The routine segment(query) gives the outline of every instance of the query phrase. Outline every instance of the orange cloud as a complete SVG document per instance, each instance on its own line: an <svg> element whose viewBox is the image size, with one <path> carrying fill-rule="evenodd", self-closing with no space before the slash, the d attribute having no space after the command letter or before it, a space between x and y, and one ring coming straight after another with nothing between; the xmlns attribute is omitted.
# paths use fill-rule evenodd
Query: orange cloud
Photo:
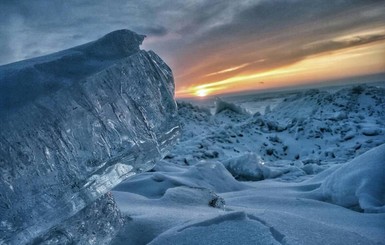
<svg viewBox="0 0 385 245"><path fill-rule="evenodd" d="M249 90L257 90L291 86L309 83L363 75L379 73L385 71L385 41L381 40L377 42L353 47L345 49L332 51L310 56L296 63L286 66L255 73L250 72L246 74L238 74L228 78L220 80L210 80L212 76L206 76L202 78L195 84L181 91L176 92L177 97L185 97L204 96Z"/></svg>

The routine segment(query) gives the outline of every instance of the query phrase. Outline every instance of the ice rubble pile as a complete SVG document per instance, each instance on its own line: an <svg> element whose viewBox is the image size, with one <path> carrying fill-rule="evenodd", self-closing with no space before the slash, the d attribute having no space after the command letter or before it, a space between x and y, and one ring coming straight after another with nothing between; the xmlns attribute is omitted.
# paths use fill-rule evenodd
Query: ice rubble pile
<svg viewBox="0 0 385 245"><path fill-rule="evenodd" d="M302 175L318 173L324 169L326 164L343 163L348 161L374 147L384 143L385 125L385 89L380 87L368 86L361 85L348 88L343 88L337 91L313 90L293 92L285 94L277 94L284 99L275 107L269 109L263 114L258 112L251 116L231 109L235 106L240 107L247 103L234 103L213 116L207 109L183 102L179 103L179 114L184 128L180 143L172 150L168 157L174 162L182 162L190 165L200 160L226 160L246 154L253 153L260 157L262 161L266 163L263 168L270 164L281 165L292 165L291 172L297 169L297 174ZM248 158L247 162L253 161L260 172L259 161ZM248 101L248 106L252 105L253 100L259 100L258 95ZM235 168L230 166L235 164L231 164L227 166L240 174ZM267 99L266 104L275 99ZM268 177L264 173L264 178ZM254 176L258 179L262 177Z"/></svg>
<svg viewBox="0 0 385 245"><path fill-rule="evenodd" d="M112 242L113 245L134 244L194 244L200 241L210 244L358 244L384 244L385 210L385 150L384 125L385 91L383 87L362 86L350 88L344 88L334 93L314 90L305 92L291 93L283 103L274 108L266 109L264 114L246 115L228 102L219 113L213 114L200 101L196 103L178 102L178 109L182 124L182 134L178 143L166 157L149 172L134 176L115 187L113 192L123 216L131 217ZM369 128L376 133L367 134Z"/></svg>
<svg viewBox="0 0 385 245"><path fill-rule="evenodd" d="M248 114L245 109L233 103L230 103L223 100L219 98L217 98L215 102L215 109L214 114L218 114L227 110L237 113L242 114Z"/></svg>
<svg viewBox="0 0 385 245"><path fill-rule="evenodd" d="M144 37L128 30L120 30L108 34L96 41L50 55L11 64L0 67L0 232L0 243L24 244L32 241L52 243L66 239L70 242L79 242L77 234L104 234L96 229L110 230L110 234L97 242L108 241L120 224L119 212L114 208L113 200L105 195L109 190L130 175L147 170L153 166L154 161L164 155L168 146L174 142L179 133L174 96L174 84L171 70L155 53L138 49ZM76 223L71 229L62 226L72 219ZM95 238L85 236L83 242L92 244ZM87 217L88 226L76 219ZM98 225L102 221L109 227Z"/></svg>

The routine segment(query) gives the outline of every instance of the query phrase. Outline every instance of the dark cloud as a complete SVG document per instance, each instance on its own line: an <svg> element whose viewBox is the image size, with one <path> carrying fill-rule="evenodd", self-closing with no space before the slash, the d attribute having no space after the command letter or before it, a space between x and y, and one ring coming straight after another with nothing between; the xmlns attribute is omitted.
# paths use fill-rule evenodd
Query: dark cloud
<svg viewBox="0 0 385 245"><path fill-rule="evenodd" d="M181 50L177 56L184 57L176 66L176 70L182 70L190 64L200 64L202 60L202 54L205 54L205 67L195 66L181 75L180 79L186 81L193 81L202 74L204 69L208 74L214 72L221 68L221 64L228 66L237 66L241 64L250 64L241 69L224 74L219 74L215 79L223 79L232 75L249 70L257 71L277 67L299 61L317 53L346 48L375 41L377 37L373 36L360 42L351 41L347 42L332 41L337 37L365 30L382 27L385 22L385 17L382 13L385 9L384 1L327 1L319 0L305 1L275 0L273 1L260 1L241 9L232 16L231 22L216 26L199 35L189 44L189 48ZM309 49L304 48L316 42L323 45ZM224 58L234 62L224 62ZM262 59L266 62L257 62Z"/></svg>
<svg viewBox="0 0 385 245"><path fill-rule="evenodd" d="M94 40L116 29L130 29L151 36L163 36L167 34L167 28L156 23L154 5L150 5L150 1L144 1L139 4L123 0L117 0L112 3L108 0L94 1L82 1L70 0L64 1L54 0L50 1L46 0L38 0L32 1L21 0L17 1L0 1L0 64L6 63L30 57L36 54L45 54L64 49L90 41Z"/></svg>
<svg viewBox="0 0 385 245"><path fill-rule="evenodd" d="M135 31L142 34L153 36L162 36L166 35L168 31L167 30L165 27L161 26L134 26L133 29Z"/></svg>
<svg viewBox="0 0 385 245"><path fill-rule="evenodd" d="M302 48L299 53L298 56L303 57L305 57L316 54L349 48L356 46L367 44L378 41L385 40L385 34L380 34L382 35L373 35L359 36L355 36L348 38L344 40L330 40L313 43L303 47Z"/></svg>

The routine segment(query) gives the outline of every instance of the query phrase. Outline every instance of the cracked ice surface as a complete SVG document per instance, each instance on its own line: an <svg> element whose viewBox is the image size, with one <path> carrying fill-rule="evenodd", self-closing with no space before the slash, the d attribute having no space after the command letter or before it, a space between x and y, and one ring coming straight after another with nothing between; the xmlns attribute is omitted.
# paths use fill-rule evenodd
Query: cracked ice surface
<svg viewBox="0 0 385 245"><path fill-rule="evenodd" d="M0 242L23 244L40 235L50 228L72 216L104 194L128 176L150 169L155 161L165 154L168 146L174 142L179 134L179 129L174 98L174 85L171 69L154 53L140 50L139 46L145 37L127 30L120 30L109 34L96 41L54 54L0 67L0 191Z"/></svg>

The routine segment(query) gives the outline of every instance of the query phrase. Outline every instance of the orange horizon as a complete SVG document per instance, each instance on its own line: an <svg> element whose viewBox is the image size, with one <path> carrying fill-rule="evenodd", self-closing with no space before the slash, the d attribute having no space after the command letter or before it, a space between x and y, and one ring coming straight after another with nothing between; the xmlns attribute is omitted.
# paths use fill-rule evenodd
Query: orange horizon
<svg viewBox="0 0 385 245"><path fill-rule="evenodd" d="M176 94L176 98L182 98L201 97L224 94L242 92L250 90L263 90L305 85L310 85L313 83L319 83L323 81L328 81L382 73L385 72L385 40L380 40L375 42L309 56L304 59L288 65L256 72L242 72L220 79L214 79L215 76L222 76L241 69L248 64L240 64L236 66L231 66L212 72L206 72L199 77L199 81L188 86L183 86L179 87L177 80Z"/></svg>

